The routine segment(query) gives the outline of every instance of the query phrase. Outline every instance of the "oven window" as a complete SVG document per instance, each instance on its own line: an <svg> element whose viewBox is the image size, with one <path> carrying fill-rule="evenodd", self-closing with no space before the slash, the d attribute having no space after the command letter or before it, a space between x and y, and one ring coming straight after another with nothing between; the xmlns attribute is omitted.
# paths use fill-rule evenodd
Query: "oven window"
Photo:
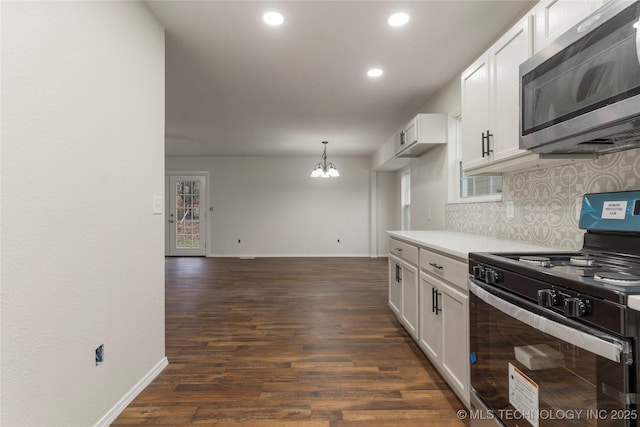
<svg viewBox="0 0 640 427"><path fill-rule="evenodd" d="M637 38L639 29L637 8L634 4L591 33L557 54L536 69L522 77L522 134L527 135L536 131L570 119L585 113L622 100L640 93L640 47Z"/></svg>
<svg viewBox="0 0 640 427"><path fill-rule="evenodd" d="M631 406L627 404L629 385L629 368L625 364L612 361L548 335L496 309L470 293L470 311L471 351L476 361L471 366L471 384L475 391L507 426L626 426L632 416L637 418L636 411L625 413L620 411L630 410Z"/></svg>

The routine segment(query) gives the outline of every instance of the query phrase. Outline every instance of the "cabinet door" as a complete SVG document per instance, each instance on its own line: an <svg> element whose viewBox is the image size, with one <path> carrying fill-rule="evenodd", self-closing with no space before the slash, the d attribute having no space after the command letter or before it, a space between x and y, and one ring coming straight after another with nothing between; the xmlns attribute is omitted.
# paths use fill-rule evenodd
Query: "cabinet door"
<svg viewBox="0 0 640 427"><path fill-rule="evenodd" d="M437 292L440 292L438 281L421 272L419 285L420 311L419 346L436 365L440 360L441 347L442 341L442 318L441 313L436 311L436 304Z"/></svg>
<svg viewBox="0 0 640 427"><path fill-rule="evenodd" d="M400 279L401 277L401 269L399 261L394 259L390 255L389 260L389 289L388 302L390 307L394 313L398 316L400 316L401 306L402 284Z"/></svg>
<svg viewBox="0 0 640 427"><path fill-rule="evenodd" d="M566 31L593 12L605 3L605 0L543 0L533 11L535 22L534 51L537 52L547 46Z"/></svg>
<svg viewBox="0 0 640 427"><path fill-rule="evenodd" d="M402 284L402 307L401 311L402 315L401 319L407 330L414 338L418 339L418 306L419 302L418 287L418 269L405 263L402 266L402 276L401 280Z"/></svg>
<svg viewBox="0 0 640 427"><path fill-rule="evenodd" d="M489 128L489 114L488 110L489 100L489 70L488 55L484 54L462 74L461 81L462 139L462 149L463 169L478 167L488 162L489 158L483 155L483 145L482 136Z"/></svg>
<svg viewBox="0 0 640 427"><path fill-rule="evenodd" d="M511 29L489 50L490 90L490 129L493 136L489 140L490 147L493 152L490 156L493 162L527 154L526 150L519 149L519 65L531 55L531 48L529 26L530 21L528 15Z"/></svg>
<svg viewBox="0 0 640 427"><path fill-rule="evenodd" d="M417 127L418 118L416 117L407 124L404 129L406 145L410 145L418 141L418 125Z"/></svg>
<svg viewBox="0 0 640 427"><path fill-rule="evenodd" d="M468 296L445 284L442 288L441 305L442 309L441 313L443 345L442 343L441 362L443 370L448 378L448 382L468 406L469 399L470 376L469 359Z"/></svg>

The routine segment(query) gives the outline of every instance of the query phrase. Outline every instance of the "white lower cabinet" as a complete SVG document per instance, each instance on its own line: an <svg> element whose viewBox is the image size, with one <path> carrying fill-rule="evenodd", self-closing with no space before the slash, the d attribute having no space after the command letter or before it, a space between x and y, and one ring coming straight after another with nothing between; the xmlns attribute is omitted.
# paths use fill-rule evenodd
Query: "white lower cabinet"
<svg viewBox="0 0 640 427"><path fill-rule="evenodd" d="M421 273L419 289L420 309L421 309L420 324L419 346L435 363L439 363L441 359L442 343L442 316L436 312L436 304L437 300L442 298L442 292L437 284L424 273Z"/></svg>
<svg viewBox="0 0 640 427"><path fill-rule="evenodd" d="M469 393L470 387L468 307L467 263L459 258L443 253L421 248L400 240L389 239L389 306L402 324L465 405L469 408Z"/></svg>
<svg viewBox="0 0 640 427"><path fill-rule="evenodd" d="M422 271L420 275L419 293L420 307L419 346L431 360L445 378L450 386L467 407L469 406L470 372L469 361L468 294L463 293L457 286L453 286Z"/></svg>
<svg viewBox="0 0 640 427"><path fill-rule="evenodd" d="M416 339L418 338L419 315L418 294L418 268L400 259L390 255L389 258L389 305L409 333Z"/></svg>
<svg viewBox="0 0 640 427"><path fill-rule="evenodd" d="M401 320L409 333L416 339L418 338L419 324L419 310L418 287L418 268L407 264L403 266L402 273L402 303Z"/></svg>
<svg viewBox="0 0 640 427"><path fill-rule="evenodd" d="M389 256L389 279L388 302L389 306L396 315L400 316L402 300L402 293L401 270L400 262L392 256Z"/></svg>

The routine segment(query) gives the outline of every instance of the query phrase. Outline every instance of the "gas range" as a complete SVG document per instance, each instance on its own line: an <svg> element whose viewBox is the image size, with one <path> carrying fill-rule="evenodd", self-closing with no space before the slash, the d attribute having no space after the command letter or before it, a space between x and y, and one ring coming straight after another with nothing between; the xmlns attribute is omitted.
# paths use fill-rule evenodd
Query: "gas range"
<svg viewBox="0 0 640 427"><path fill-rule="evenodd" d="M582 251L572 252L528 253L470 253L469 272L474 279L506 292L523 297L543 308L550 310L562 316L624 336L635 335L635 326L631 327L627 319L627 300L629 295L640 295L640 191L588 194L583 198L580 227L586 229Z"/></svg>
<svg viewBox="0 0 640 427"><path fill-rule="evenodd" d="M490 425L514 427L529 425L543 427L559 425L542 415L550 413L573 414L597 413L603 416L597 419L582 415L562 420L562 425L638 427L640 371L638 363L640 352L640 312L628 307L629 296L640 295L640 191L611 193L588 194L583 197L580 226L585 231L583 249L573 252L526 253L469 253L469 285L471 408L483 415L480 420L500 418L487 424L472 418L471 426Z"/></svg>

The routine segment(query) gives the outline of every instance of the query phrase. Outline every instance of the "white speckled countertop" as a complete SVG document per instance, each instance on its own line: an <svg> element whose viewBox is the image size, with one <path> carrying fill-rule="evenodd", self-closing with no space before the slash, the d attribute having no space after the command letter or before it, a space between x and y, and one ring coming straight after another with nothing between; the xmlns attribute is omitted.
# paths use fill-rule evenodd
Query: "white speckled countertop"
<svg viewBox="0 0 640 427"><path fill-rule="evenodd" d="M388 231L389 236L428 249L434 250L459 259L464 262L468 262L468 254L472 252L561 252L561 250L542 246L538 246L515 241L494 238L472 234L448 231ZM628 297L628 307L640 312L640 295L633 295Z"/></svg>
<svg viewBox="0 0 640 427"><path fill-rule="evenodd" d="M389 236L424 248L433 250L459 259L464 262L468 262L468 254L472 252L559 252L562 250L541 246L533 245L521 242L465 233L449 231L387 231Z"/></svg>

